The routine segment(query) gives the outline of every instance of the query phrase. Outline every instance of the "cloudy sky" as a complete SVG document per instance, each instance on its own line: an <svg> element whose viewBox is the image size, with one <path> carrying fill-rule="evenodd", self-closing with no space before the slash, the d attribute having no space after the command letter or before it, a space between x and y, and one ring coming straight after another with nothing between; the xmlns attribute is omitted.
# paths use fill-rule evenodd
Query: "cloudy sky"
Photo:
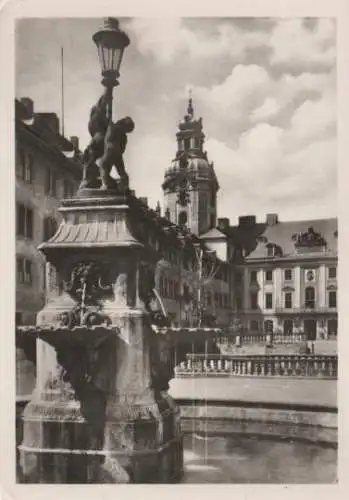
<svg viewBox="0 0 349 500"><path fill-rule="evenodd" d="M277 212L282 220L337 216L336 101L336 27L332 19L210 18L134 18L121 20L122 26L132 39L121 68L120 86L115 91L114 119L130 114L136 123L136 130L130 135L128 149L125 157L132 184L139 196L148 196L151 206L162 200L161 185L165 168L169 165L175 153L177 124L184 114L187 104L188 89L192 89L195 114L203 117L207 154L214 163L221 188L219 194L219 217L230 217L234 224L238 215L255 214L260 221L266 213ZM63 45L64 52L65 135L79 135L82 149L89 140L87 129L89 109L98 98L101 90L97 52L90 36L102 25L99 19L26 19L18 22L16 33L16 97L29 96L35 101L35 111L56 111L60 116L60 50Z"/></svg>

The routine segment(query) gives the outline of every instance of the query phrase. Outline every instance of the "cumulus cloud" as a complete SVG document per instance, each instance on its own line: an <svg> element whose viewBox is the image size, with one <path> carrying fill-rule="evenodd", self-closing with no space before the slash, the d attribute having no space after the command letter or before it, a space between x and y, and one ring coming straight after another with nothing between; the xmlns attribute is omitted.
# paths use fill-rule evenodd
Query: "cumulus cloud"
<svg viewBox="0 0 349 500"><path fill-rule="evenodd" d="M177 57L188 56L194 59L207 59L227 54L233 59L239 60L251 49L258 48L265 43L268 37L266 32L258 31L245 32L242 37L242 30L232 23L221 21L218 25L213 23L214 28L209 35L206 30L194 30L189 27L182 18L139 18L131 20L129 27L135 38L138 50L144 54L150 54L162 63L170 63Z"/></svg>
<svg viewBox="0 0 349 500"><path fill-rule="evenodd" d="M272 51L271 60L272 64L278 65L296 70L306 70L310 68L318 68L327 69L333 66L336 54L335 41L335 21L331 19L319 19L315 21L315 25L311 27L301 18L293 18L291 19L279 20L275 25L268 43Z"/></svg>

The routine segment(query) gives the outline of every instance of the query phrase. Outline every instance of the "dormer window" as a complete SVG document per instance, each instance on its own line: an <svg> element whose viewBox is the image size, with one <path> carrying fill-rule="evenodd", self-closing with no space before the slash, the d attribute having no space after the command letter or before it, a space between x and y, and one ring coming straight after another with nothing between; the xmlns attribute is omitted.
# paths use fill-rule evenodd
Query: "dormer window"
<svg viewBox="0 0 349 500"><path fill-rule="evenodd" d="M273 243L269 243L266 245L267 251L267 257L275 257L282 256L282 251L281 247Z"/></svg>

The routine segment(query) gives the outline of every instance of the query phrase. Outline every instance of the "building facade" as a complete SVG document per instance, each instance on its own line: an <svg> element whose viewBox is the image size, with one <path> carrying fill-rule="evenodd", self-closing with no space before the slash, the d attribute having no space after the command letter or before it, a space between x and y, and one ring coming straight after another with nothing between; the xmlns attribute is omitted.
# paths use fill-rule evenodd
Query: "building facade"
<svg viewBox="0 0 349 500"><path fill-rule="evenodd" d="M46 268L44 257L37 249L38 245L52 236L60 223L60 216L57 211L58 201L62 198L74 195L80 181L82 169L77 137L66 140L60 133L58 117L53 113L35 113L32 100L27 98L15 101L15 163L16 185L16 324L35 324L36 314L45 304ZM25 397L32 391L34 381L33 366L25 357L22 350L17 349L17 380L17 395Z"/></svg>
<svg viewBox="0 0 349 500"><path fill-rule="evenodd" d="M235 242L234 301L234 313L240 318L245 330L250 333L271 332L290 336L294 333L304 333L309 340L337 338L337 244L338 232L336 219L310 220L280 222L276 214L268 214L265 223L257 223L253 216L239 218L239 225L228 229L229 236Z"/></svg>
<svg viewBox="0 0 349 500"><path fill-rule="evenodd" d="M155 267L155 280L154 284L157 306L159 305L173 326L189 326L194 327L200 324L228 324L231 312L229 283L230 277L230 269L228 261L221 258L216 253L207 243L184 227L173 223L156 211L148 207L146 199L134 197L132 203L139 225L136 234L139 240L149 246L158 253L158 260Z"/></svg>

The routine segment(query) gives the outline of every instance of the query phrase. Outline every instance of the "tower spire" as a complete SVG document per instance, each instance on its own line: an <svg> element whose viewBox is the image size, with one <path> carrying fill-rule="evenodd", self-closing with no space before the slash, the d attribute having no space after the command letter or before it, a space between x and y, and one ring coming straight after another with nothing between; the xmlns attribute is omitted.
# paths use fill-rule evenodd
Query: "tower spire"
<svg viewBox="0 0 349 500"><path fill-rule="evenodd" d="M192 103L192 91L193 90L189 89L189 96L187 112L192 118L194 114L194 111Z"/></svg>

